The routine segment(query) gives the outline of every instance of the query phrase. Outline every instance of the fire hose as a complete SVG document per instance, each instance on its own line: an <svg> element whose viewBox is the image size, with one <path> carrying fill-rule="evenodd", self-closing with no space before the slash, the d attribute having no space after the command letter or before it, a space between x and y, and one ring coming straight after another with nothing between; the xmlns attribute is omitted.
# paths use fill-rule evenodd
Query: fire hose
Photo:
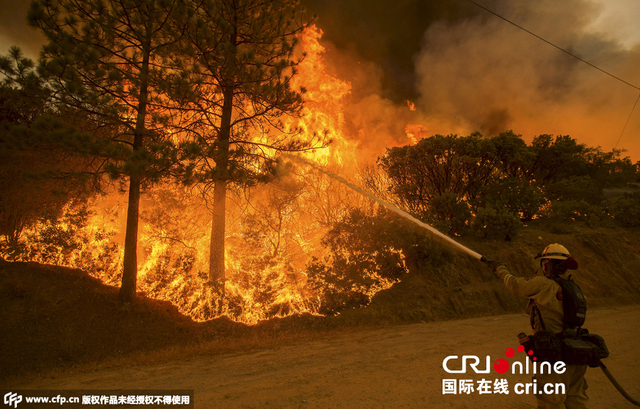
<svg viewBox="0 0 640 409"><path fill-rule="evenodd" d="M437 236L466 253L479 260L485 262L490 262L487 258L452 239L431 226L421 221L395 206L382 200L371 194L362 188L331 172L318 164L297 156L281 153L282 155L305 164L334 179L340 182L361 194L373 200L388 209L420 226L428 230ZM621 386L615 379L604 364L600 362L599 366L607 377L618 391L630 402L637 406L640 406L640 402L632 398Z"/></svg>
<svg viewBox="0 0 640 409"><path fill-rule="evenodd" d="M600 362L599 366L606 376L614 386L622 395L624 397L630 402L635 405L640 407L640 401L637 400L631 397L622 387L612 375L604 363Z"/></svg>

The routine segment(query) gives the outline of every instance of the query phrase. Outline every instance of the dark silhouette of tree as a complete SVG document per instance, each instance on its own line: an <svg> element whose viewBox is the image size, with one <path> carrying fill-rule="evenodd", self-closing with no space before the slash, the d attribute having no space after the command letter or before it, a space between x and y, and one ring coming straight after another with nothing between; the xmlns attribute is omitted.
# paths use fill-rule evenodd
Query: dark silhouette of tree
<svg viewBox="0 0 640 409"><path fill-rule="evenodd" d="M576 139L572 138L568 135L560 135L555 137L552 135L545 134L534 137L531 145L531 149L534 155L534 161L527 166L527 175L529 179L534 180L539 184L543 184L551 180L555 180L573 176L584 175L587 171L587 163L585 160L585 156L590 150L586 145L578 143Z"/></svg>
<svg viewBox="0 0 640 409"><path fill-rule="evenodd" d="M90 168L90 160L76 156L69 155L63 150L47 142L47 137L56 132L65 132L69 135L74 135L78 132L73 127L73 119L70 112L59 109L52 103L51 92L36 71L34 62L24 57L18 47L12 47L8 55L0 57L0 73L4 77L0 87L0 234L4 235L8 244L15 250L22 231L41 218L54 218L59 214L62 208L72 197L82 197L87 191L86 179L72 178L68 175L77 175L79 171Z"/></svg>
<svg viewBox="0 0 640 409"><path fill-rule="evenodd" d="M528 221L538 217L547 217L557 220L584 220L591 223L602 218L605 213L603 187L624 187L637 180L640 168L627 158L620 158L621 151L602 152L600 148L589 147L568 136L538 135L528 146L518 134L508 131L492 138L483 138L478 133L463 137L437 135L421 140L417 144L389 149L378 163L388 177L390 190L401 205L419 217L446 229L451 233L463 234L467 227L481 237L513 237L517 230L514 220Z"/></svg>
<svg viewBox="0 0 640 409"><path fill-rule="evenodd" d="M490 139L483 139L478 133L465 137L436 135L430 138L424 138L416 144L389 149L385 155L379 159L379 164L389 177L391 190L400 200L404 207L419 217L433 221L432 217L450 222L449 226L452 232L460 230L460 223L452 221L461 217L465 219L470 216L469 208L476 207L479 199L491 181L496 169L496 158L494 145Z"/></svg>
<svg viewBox="0 0 640 409"><path fill-rule="evenodd" d="M368 304L372 290L384 283L392 283L400 280L404 274L408 272L400 248L406 249L416 243L407 244L418 236L412 233L412 229L398 217L390 215L382 208L376 215L369 215L359 209L353 209L347 214L324 236L322 243L328 250L327 256L322 259L314 258L307 266L306 272L308 276L310 288L322 299L319 309L320 313L333 315L347 308L357 308Z"/></svg>

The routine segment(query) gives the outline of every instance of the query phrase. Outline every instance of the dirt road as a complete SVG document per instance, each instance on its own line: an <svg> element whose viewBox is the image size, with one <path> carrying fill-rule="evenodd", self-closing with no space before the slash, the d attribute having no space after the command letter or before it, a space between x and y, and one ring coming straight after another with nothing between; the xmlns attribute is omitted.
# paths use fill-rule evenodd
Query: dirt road
<svg viewBox="0 0 640 409"><path fill-rule="evenodd" d="M196 408L427 408L534 408L533 395L515 394L515 384L531 382L531 375L498 374L492 369L490 374L448 374L442 368L443 359L450 355L476 355L482 357L481 370L487 355L491 355L491 362L504 357L505 348L517 346L516 334L528 328L528 317L522 314L455 321L435 322L345 333L330 339L323 339L250 353L206 356L136 368L117 368L91 373L74 374L55 379L40 380L22 387L26 389L194 389ZM590 311L586 327L605 338L612 354L605 362L613 374L632 396L640 400L640 306L629 306ZM587 375L591 408L628 408L635 407L622 398L599 369L589 368ZM470 394L443 394L443 379L470 379L483 380L507 379L509 394L481 394L476 390ZM510 361L525 361L523 354L517 353Z"/></svg>

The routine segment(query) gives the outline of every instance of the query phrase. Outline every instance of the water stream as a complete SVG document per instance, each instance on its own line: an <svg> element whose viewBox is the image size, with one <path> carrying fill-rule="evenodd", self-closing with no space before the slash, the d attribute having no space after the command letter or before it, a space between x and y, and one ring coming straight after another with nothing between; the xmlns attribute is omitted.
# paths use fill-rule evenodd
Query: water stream
<svg viewBox="0 0 640 409"><path fill-rule="evenodd" d="M459 243L439 231L433 227L421 221L399 208L371 194L362 188L348 181L342 177L333 173L316 163L300 157L285 153L280 153L284 156L291 159L305 164L313 168L334 179L376 202L406 219L429 231L454 246L477 259L483 259L483 256Z"/></svg>

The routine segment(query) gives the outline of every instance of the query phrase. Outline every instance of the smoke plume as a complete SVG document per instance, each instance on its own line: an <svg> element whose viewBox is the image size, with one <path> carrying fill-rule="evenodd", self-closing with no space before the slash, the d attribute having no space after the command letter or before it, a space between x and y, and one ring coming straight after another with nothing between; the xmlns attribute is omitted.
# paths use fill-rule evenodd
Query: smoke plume
<svg viewBox="0 0 640 409"><path fill-rule="evenodd" d="M478 8L478 13L454 19L442 18L423 27L422 44L413 57L417 112L409 111L406 101L394 99L383 86L390 74L383 61L366 61L355 46L341 48L327 44L327 60L338 76L352 83L352 92L345 107L346 128L349 136L358 140L361 147L372 154L384 154L384 148L409 142L405 130L406 123L418 123L426 129L425 135L454 133L463 134L479 131L487 137L511 129L529 141L538 134L569 135L590 146L601 146L603 150L622 149L635 161L640 160L640 105L634 112L619 142L622 131L638 96L639 91L568 55L541 40ZM502 0L486 4L497 13L604 70L636 86L640 86L640 44L629 48L612 36L590 30L590 26L602 12L602 8L585 0L518 2ZM398 78L403 83L407 78Z"/></svg>
<svg viewBox="0 0 640 409"><path fill-rule="evenodd" d="M421 51L415 58L420 98L417 104L438 132L460 131L464 133L477 130L488 136L510 129L529 138L539 134L567 134L590 146L600 146L607 151L615 147L639 92L496 17L479 16L454 23L435 23L425 32ZM637 69L640 58L640 47L626 49L614 39L587 31L586 27L598 16L599 10L583 0L559 2L546 0L535 2L503 2L496 12L591 63L635 85L640 85L640 76ZM626 148L634 160L640 159L640 112L635 111L617 148Z"/></svg>

